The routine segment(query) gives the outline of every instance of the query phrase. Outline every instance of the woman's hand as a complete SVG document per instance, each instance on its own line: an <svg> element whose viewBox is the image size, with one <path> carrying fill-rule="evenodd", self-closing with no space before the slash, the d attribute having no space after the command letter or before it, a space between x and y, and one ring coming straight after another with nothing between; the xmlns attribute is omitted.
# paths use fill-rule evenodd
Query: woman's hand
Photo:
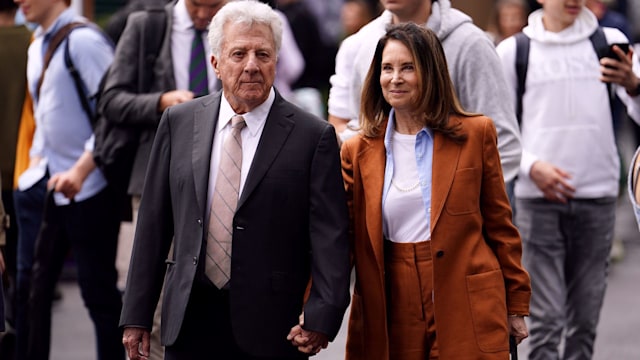
<svg viewBox="0 0 640 360"><path fill-rule="evenodd" d="M524 339L528 337L528 332L526 324L523 316L509 316L508 318L510 335L514 336L517 344L520 344Z"/></svg>

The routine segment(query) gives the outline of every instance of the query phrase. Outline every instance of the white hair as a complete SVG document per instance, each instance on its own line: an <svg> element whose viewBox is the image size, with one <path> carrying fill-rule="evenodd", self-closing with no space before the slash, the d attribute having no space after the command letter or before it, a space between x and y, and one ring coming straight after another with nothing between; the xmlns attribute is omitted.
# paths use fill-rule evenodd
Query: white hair
<svg viewBox="0 0 640 360"><path fill-rule="evenodd" d="M237 1L231 1L225 4L216 14L209 25L208 38L212 53L215 57L219 57L224 39L223 27L227 22L245 24L250 26L254 24L264 24L270 28L275 42L276 54L280 49L282 41L282 23L276 12L268 5L255 0L239 0Z"/></svg>

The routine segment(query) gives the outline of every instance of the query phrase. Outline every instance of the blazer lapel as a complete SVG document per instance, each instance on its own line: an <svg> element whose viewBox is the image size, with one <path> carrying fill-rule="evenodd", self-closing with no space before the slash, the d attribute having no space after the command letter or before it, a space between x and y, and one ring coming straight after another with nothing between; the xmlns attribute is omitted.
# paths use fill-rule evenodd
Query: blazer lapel
<svg viewBox="0 0 640 360"><path fill-rule="evenodd" d="M276 91L276 98L268 116L248 174L237 207L240 208L251 194L268 170L284 144L295 125L292 112L280 95Z"/></svg>
<svg viewBox="0 0 640 360"><path fill-rule="evenodd" d="M382 197L383 193L386 159L386 155L383 136L366 139L369 146L363 150L360 155L359 166L362 179L362 184L363 188L372 190L366 192L365 200L366 204L366 226L369 237L378 265L382 271L380 273L384 270L384 251L382 219Z"/></svg>
<svg viewBox="0 0 640 360"><path fill-rule="evenodd" d="M434 148L432 174L431 225L431 231L432 233L444 207L444 205L452 185L461 151L461 146L448 139L437 131L434 136ZM456 118L451 118L451 121L460 121Z"/></svg>
<svg viewBox="0 0 640 360"><path fill-rule="evenodd" d="M193 126L193 132L192 165L193 171L195 190L198 205L201 211L205 211L207 200L210 165L212 145L218 119L216 115L219 111L221 91L205 97L200 101L202 106L196 109L194 113Z"/></svg>

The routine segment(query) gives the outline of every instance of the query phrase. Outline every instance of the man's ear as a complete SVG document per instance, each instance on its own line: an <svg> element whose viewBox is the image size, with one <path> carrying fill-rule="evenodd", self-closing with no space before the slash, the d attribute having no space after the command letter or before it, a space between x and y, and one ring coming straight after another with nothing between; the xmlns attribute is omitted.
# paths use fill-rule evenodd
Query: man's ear
<svg viewBox="0 0 640 360"><path fill-rule="evenodd" d="M211 57L211 63L215 73L218 79L220 76L218 66L218 62L215 56L213 54Z"/></svg>

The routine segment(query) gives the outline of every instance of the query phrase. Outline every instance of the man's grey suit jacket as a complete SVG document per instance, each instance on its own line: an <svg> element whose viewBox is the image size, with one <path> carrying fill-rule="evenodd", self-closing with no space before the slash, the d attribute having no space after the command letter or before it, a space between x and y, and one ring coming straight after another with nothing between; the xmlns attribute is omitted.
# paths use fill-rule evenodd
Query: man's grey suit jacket
<svg viewBox="0 0 640 360"><path fill-rule="evenodd" d="M230 298L230 315L234 335L241 349L257 356L280 357L296 355L297 351L286 339L289 329L297 324L299 313L305 311L305 328L325 333L331 340L336 336L349 301L348 214L335 132L332 126L287 102L276 92L275 101L270 111L240 198L233 223L233 238ZM221 91L168 109L160 121L147 172L125 295L121 324L150 327L166 270L162 323L162 340L165 345L173 344L179 334L193 283L201 277L207 230L206 212L211 150L220 103ZM313 285L305 305L304 294L310 277ZM174 243L173 258L166 259L172 239Z"/></svg>
<svg viewBox="0 0 640 360"><path fill-rule="evenodd" d="M161 114L157 111L161 95L168 91L176 90L176 86L171 49L172 20L175 2L173 1L164 7L166 21L163 39L158 56L150 59L140 58L141 49L145 38L145 32L152 32L159 33L159 29L144 29L145 19L150 15L145 11L135 12L129 16L125 29L120 38L100 102L101 108L109 122L130 125L133 131L139 132L139 143L128 188L129 194L136 195L141 195L150 152ZM147 70L151 65L153 75L148 94L138 94L140 78Z"/></svg>

